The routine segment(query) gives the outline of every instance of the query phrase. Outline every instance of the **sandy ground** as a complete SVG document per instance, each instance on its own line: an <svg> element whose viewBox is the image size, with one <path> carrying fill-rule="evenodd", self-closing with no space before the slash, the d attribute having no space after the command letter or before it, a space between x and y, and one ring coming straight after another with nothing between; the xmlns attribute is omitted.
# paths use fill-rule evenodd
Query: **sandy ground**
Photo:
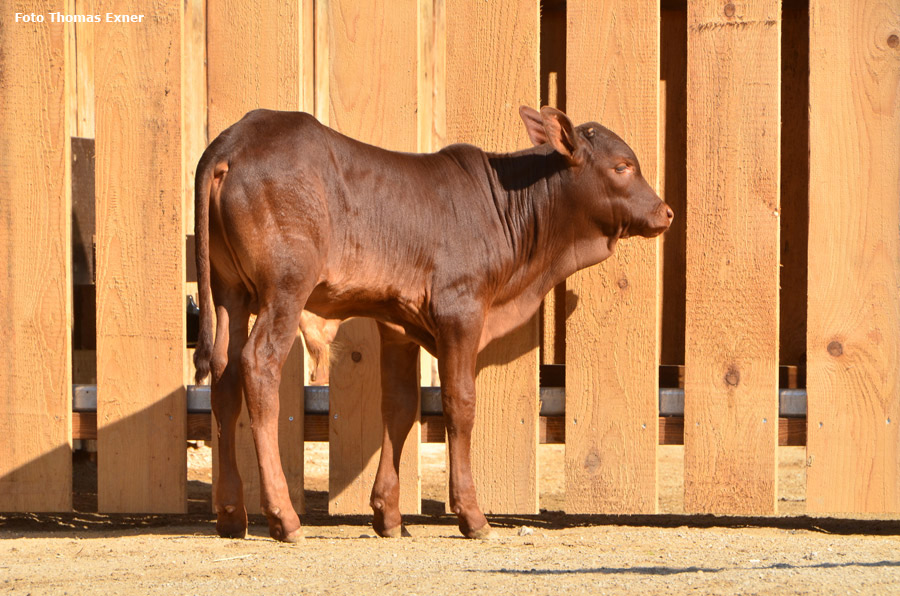
<svg viewBox="0 0 900 596"><path fill-rule="evenodd" d="M330 517L326 515L327 444L309 444L306 451L308 513L303 517L307 539L297 546L282 545L269 539L263 519L253 519L249 539L238 541L216 538L209 509L209 448L189 449L191 514L183 516L111 516L88 512L96 506L92 463L82 455L76 464L76 506L84 512L67 515L0 515L0 592L19 594L146 594L295 593L363 595L378 594L900 594L900 520L893 518L840 519L804 517L804 449L782 448L779 470L781 516L760 519L682 515L682 447L660 448L660 516L567 516L559 513L563 502L563 446L540 446L542 515L491 517L502 538L495 542L477 542L461 539L452 517L443 514L444 446L423 445L423 490L425 515L406 518L412 537L398 540L375 539L367 517Z"/></svg>

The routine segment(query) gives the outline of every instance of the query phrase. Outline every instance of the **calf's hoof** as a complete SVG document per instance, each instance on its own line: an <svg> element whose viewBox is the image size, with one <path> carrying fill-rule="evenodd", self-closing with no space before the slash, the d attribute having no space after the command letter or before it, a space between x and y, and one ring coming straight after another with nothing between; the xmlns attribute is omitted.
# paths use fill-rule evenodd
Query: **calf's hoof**
<svg viewBox="0 0 900 596"><path fill-rule="evenodd" d="M392 528L386 529L376 530L379 536L386 538L392 538L411 537L411 535L405 526L401 525Z"/></svg>
<svg viewBox="0 0 900 596"><path fill-rule="evenodd" d="M401 517L397 508L386 514L383 501L373 499L372 504L374 514L372 524L375 531L379 536L387 538L397 538L411 536L401 522Z"/></svg>
<svg viewBox="0 0 900 596"><path fill-rule="evenodd" d="M222 506L217 513L216 530L220 537L234 539L242 539L246 537L248 524L246 511L242 506L239 510L236 506Z"/></svg>
<svg viewBox="0 0 900 596"><path fill-rule="evenodd" d="M463 532L468 538L485 541L496 540L500 538L499 534L487 523L483 527L477 530L467 532Z"/></svg>
<svg viewBox="0 0 900 596"><path fill-rule="evenodd" d="M305 541L305 536L301 527L286 535L281 541L287 543L291 544L295 544Z"/></svg>
<svg viewBox="0 0 900 596"><path fill-rule="evenodd" d="M277 518L269 520L270 536L275 540L287 543L297 543L303 541L305 538L302 527L300 526L299 519L286 523L280 519Z"/></svg>

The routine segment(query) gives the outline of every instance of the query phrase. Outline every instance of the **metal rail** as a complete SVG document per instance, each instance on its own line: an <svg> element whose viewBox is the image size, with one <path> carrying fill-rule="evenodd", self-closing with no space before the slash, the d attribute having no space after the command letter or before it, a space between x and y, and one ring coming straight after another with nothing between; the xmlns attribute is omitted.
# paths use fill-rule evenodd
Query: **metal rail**
<svg viewBox="0 0 900 596"><path fill-rule="evenodd" d="M785 418L802 418L806 416L807 408L807 394L805 389L779 389L779 416ZM540 392L541 405L540 416L563 416L565 412L565 387L541 387ZM684 415L684 389L661 388L659 392L659 416L679 417ZM306 386L304 390L305 404L305 414L329 414L329 388L325 386ZM97 408L97 392L96 385L73 385L73 412L95 412ZM187 389L187 412L192 413L211 413L210 390L208 386L189 385ZM438 415L442 414L440 387L421 387L421 407L423 415Z"/></svg>

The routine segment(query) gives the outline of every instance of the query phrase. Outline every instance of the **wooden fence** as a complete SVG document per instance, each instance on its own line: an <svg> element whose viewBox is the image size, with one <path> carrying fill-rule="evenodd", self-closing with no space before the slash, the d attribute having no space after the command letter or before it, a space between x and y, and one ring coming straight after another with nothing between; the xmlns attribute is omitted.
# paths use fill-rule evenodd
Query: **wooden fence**
<svg viewBox="0 0 900 596"><path fill-rule="evenodd" d="M897 513L900 503L900 0L640 0L626 3L609 0L189 0L169 3L114 0L13 0L0 7L0 256L8 272L0 284L0 345L6 346L0 381L0 511L64 511L72 508L72 439L97 439L99 510L107 512L178 512L186 510L186 439L215 439L209 412L189 410L190 351L186 349L185 296L194 291L192 173L206 142L253 107L301 110L358 139L403 151L431 151L453 142L470 142L495 151L526 147L518 105L556 104L577 121L598 120L625 137L639 155L645 175L676 212L676 224L660 241L623 241L615 258L572 277L548 296L540 316L487 350L480 359L473 467L483 508L493 513L536 513L539 509L537 444L565 441L566 511L582 513L654 513L657 509L657 445L684 443L685 510L729 514L775 514L779 445L807 445L809 512ZM381 437L377 335L370 320L343 324L333 359L328 413L305 413L303 348L299 337L282 383L281 451L296 505L303 509L303 440L330 440L330 512L366 512ZM426 409L408 439L402 474L403 511L420 511L419 444L444 439L441 419ZM250 504L258 503L255 458L245 418L241 423L241 465ZM806 388L806 418L779 417L779 390ZM660 415L660 388L683 389L683 416ZM73 384L95 385L96 410L73 412ZM541 387L565 386L565 407L541 414ZM136 23L104 23L106 13L145 15ZM433 384L432 363L423 357L423 385Z"/></svg>

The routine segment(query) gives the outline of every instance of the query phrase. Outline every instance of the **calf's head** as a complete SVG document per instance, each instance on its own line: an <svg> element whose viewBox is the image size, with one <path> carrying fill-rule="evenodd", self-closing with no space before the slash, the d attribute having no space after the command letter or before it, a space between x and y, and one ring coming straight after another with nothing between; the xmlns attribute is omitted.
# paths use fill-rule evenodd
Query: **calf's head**
<svg viewBox="0 0 900 596"><path fill-rule="evenodd" d="M568 163L570 172L564 200L572 202L573 214L585 217L608 237L625 237L638 235L650 238L657 236L668 228L674 217L672 209L663 202L643 177L638 160L631 148L616 134L597 123L591 122L575 127L564 113L554 108L544 107L539 111L523 105L519 110L530 138L535 145L549 143Z"/></svg>

